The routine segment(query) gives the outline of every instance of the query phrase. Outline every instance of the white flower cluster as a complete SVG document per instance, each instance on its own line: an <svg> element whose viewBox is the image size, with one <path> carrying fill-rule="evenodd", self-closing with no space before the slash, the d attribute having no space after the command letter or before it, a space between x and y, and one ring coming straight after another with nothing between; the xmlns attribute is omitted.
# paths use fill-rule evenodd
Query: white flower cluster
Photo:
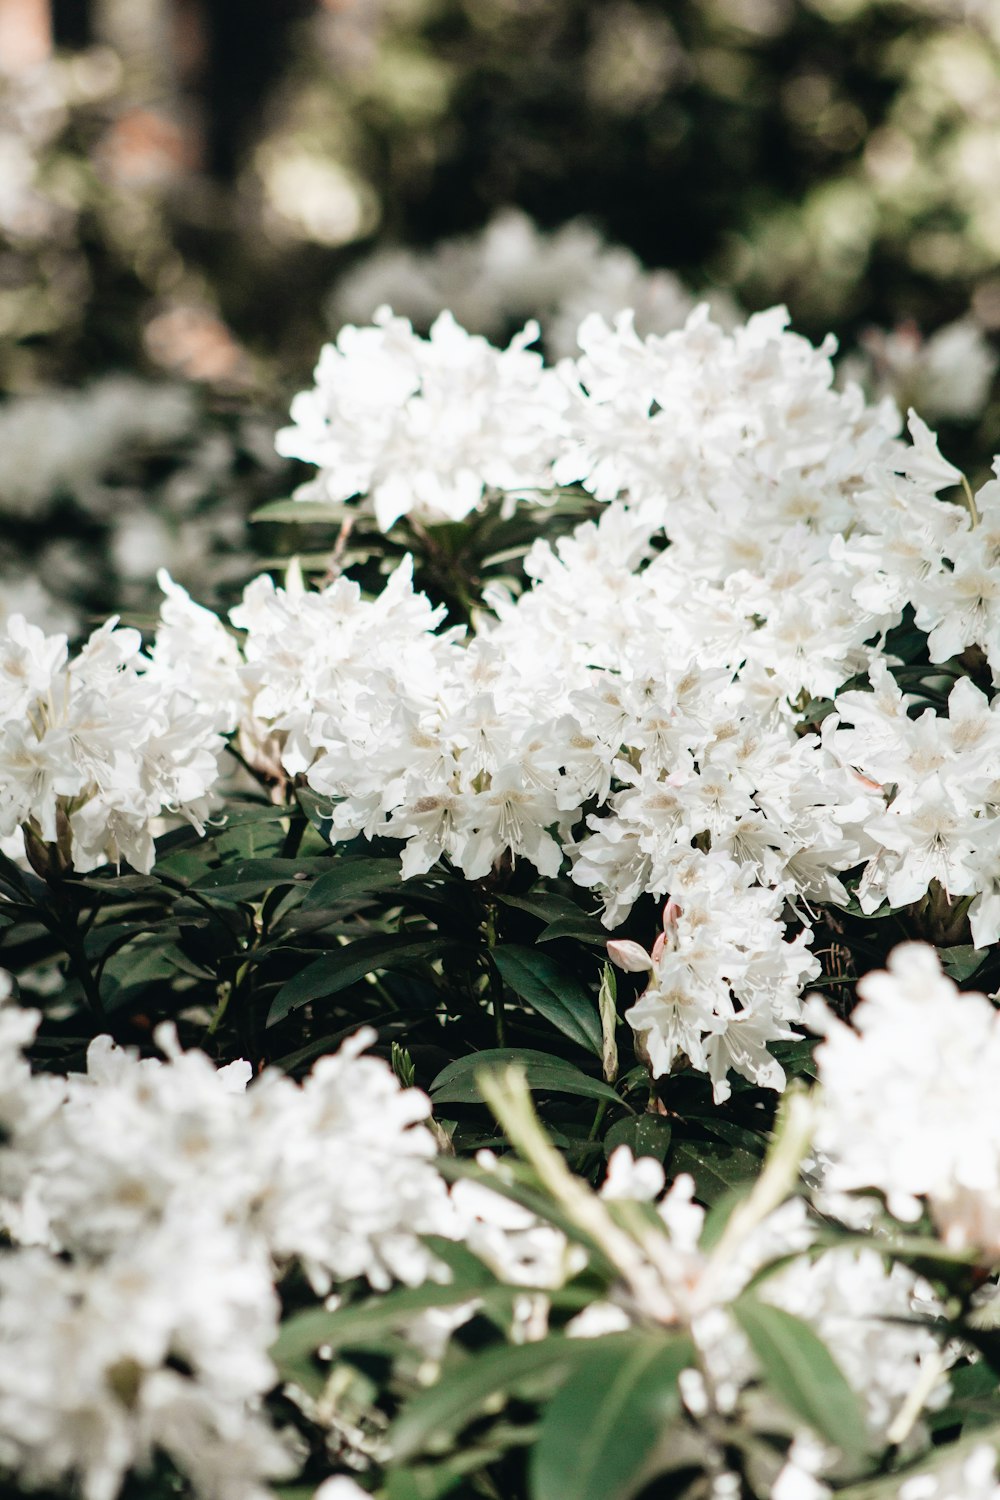
<svg viewBox="0 0 1000 1500"><path fill-rule="evenodd" d="M401 1090L384 1062L361 1055L374 1036L365 1031L317 1064L303 1084L267 1072L248 1089L249 1064L218 1069L200 1052L181 1053L169 1026L156 1034L168 1061L140 1060L101 1037L91 1044L85 1075L32 1077L20 1055L38 1020L36 1013L5 1007L0 1013L0 1114L6 1138L0 1153L0 1196L12 1247L0 1254L0 1467L32 1487L74 1481L87 1500L114 1500L128 1471L142 1472L159 1452L167 1454L202 1496L217 1500L256 1500L268 1493L264 1480L294 1474L299 1456L262 1407L277 1377L268 1354L279 1324L275 1279L290 1262L302 1264L318 1291L361 1276L380 1289L397 1279L418 1284L435 1268L420 1234L456 1235L456 1218L433 1162L434 1140L422 1123L430 1104L417 1090Z"/></svg>
<svg viewBox="0 0 1000 1500"><path fill-rule="evenodd" d="M803 932L792 942L783 941L782 900L776 892L753 885L751 869L737 865L725 855L691 853L678 867L673 896L665 908L664 931L649 955L632 940L609 941L608 948L612 960L626 970L649 973L648 987L624 1017L634 1029L656 1077L666 1074L681 1057L712 1078L715 1102L723 1102L731 1092L728 1076L730 1069L762 1086L783 1089L784 1071L767 1049L768 1041L797 1038L787 1023L801 1018L800 995L805 981L819 977L819 964L806 948L807 934Z"/></svg>
<svg viewBox="0 0 1000 1500"><path fill-rule="evenodd" d="M368 489L397 515L413 504L460 515L490 487L508 488L548 465L549 483L578 482L607 504L599 517L554 543L536 543L525 563L534 585L515 600L496 588L487 596L494 613L467 644L416 594L406 564L373 602L343 580L315 594L258 579L231 620L245 634L241 658L229 636L174 593L158 647L198 679L216 662L206 701L228 705L250 758L276 776L301 774L332 802L333 837L391 835L404 840L403 873L424 871L442 854L475 879L504 856L529 858L544 876L568 864L573 880L599 894L611 926L645 893L674 898L684 914L670 961L685 984L649 989L638 1015L658 1071L683 1051L710 1070L721 1097L730 1066L765 1084L781 1082L766 1043L786 1036L813 961L783 939L789 913L808 926L813 902L848 903L844 874L865 868L859 895L865 910L917 901L937 882L950 897L972 897L975 941L1000 937L1000 868L984 835L995 822L997 747L992 706L967 680L957 683L946 716L930 710L914 721L891 675L885 640L910 605L936 662L976 644L1000 667L1000 594L990 571L1000 550L1000 478L985 485L971 511L939 496L962 479L913 412L906 444L891 402L870 409L857 388L836 389L829 343L818 349L787 330L783 309L758 315L728 334L699 309L677 331L640 339L629 318L584 321L579 360L548 371L518 343L502 354L444 319L426 342L388 314L324 352L317 390L300 398L284 444L323 466L318 483L342 497ZM696 911L707 928L690 949L680 935ZM813 706L836 697L837 713L812 728ZM685 994L685 1024L662 997ZM867 672L871 692L841 689ZM727 920L733 950L713 940Z"/></svg>
<svg viewBox="0 0 1000 1500"><path fill-rule="evenodd" d="M918 1219L926 1202L946 1245L978 1249L988 1262L1000 1255L1000 1118L996 1106L996 1071L1000 1061L1000 1013L982 994L963 993L942 973L934 950L917 943L895 949L886 972L868 973L857 987L862 998L848 1026L837 1020L818 999L808 1002L807 1022L827 1038L817 1051L823 1106L815 1146L828 1161L824 1185L833 1193L875 1189L884 1193L891 1213L903 1221Z"/></svg>
<svg viewBox="0 0 1000 1500"><path fill-rule="evenodd" d="M206 712L175 678L153 672L136 630L118 628L114 618L96 631L71 661L65 636L48 636L15 614L0 634L0 837L8 837L23 825L36 840L59 849L59 858L82 872L125 857L136 869L149 870L154 856L152 823L165 812L179 814L199 827L211 808L223 741Z"/></svg>
<svg viewBox="0 0 1000 1500"><path fill-rule="evenodd" d="M275 780L298 775L331 801L333 838L382 835L404 842L404 874L426 871L442 855L474 880L502 859L528 858L546 876L568 871L601 899L611 927L643 893L675 898L689 1023L675 1036L678 1018L652 987L639 1016L659 1069L684 1050L710 1069L718 1091L734 1065L761 1083L781 1081L765 1049L795 1018L797 987L814 972L800 945L783 941L790 916L808 927L814 903L848 903L847 872L860 871L864 910L912 902L936 888L971 903L975 942L1000 938L1000 862L990 853L997 806L998 742L992 705L968 680L917 720L895 683L886 638L911 609L936 662L978 647L1000 673L1000 477L969 506L940 497L962 477L912 413L908 443L891 404L869 407L856 387L837 390L828 344L818 349L788 331L782 310L757 315L729 334L697 309L680 330L640 339L628 317L587 319L580 357L547 370L519 339L506 352L440 319L426 341L399 318L344 332L322 357L316 390L298 398L283 444L320 465L319 488L340 497L370 491L384 518L464 515L487 491L578 482L605 503L599 518L554 543L536 543L525 564L534 586L515 599L495 587L474 635L442 629L442 614L414 591L406 562L376 600L343 579L309 592L292 576L284 588L255 580L231 618L241 642L167 580L153 679L195 696L201 713L220 733L238 730L245 758ZM712 905L733 947L680 937ZM20 780L8 824L36 814L46 787Z"/></svg>
<svg viewBox="0 0 1000 1500"><path fill-rule="evenodd" d="M370 328L347 327L322 351L312 391L300 393L291 404L292 425L277 435L278 453L318 465L318 478L298 491L299 497L341 500L370 493L378 525L386 531L405 513L422 522L458 521L479 506L485 492L539 488L551 482L550 467L565 391L554 373L543 368L542 357L527 348L538 337L538 325L528 324L504 352L462 329L447 312L438 316L426 341L415 335L409 323L382 308Z"/></svg>
<svg viewBox="0 0 1000 1500"><path fill-rule="evenodd" d="M919 900L935 880L949 898L974 897L969 911L973 941L981 947L1000 939L1000 855L997 848L998 815L997 794L1000 765L1000 718L996 706L967 678L958 678L949 694L947 719L926 708L917 718L909 715L917 700L903 694L883 661L871 668L871 692L844 692L836 699L836 713L826 721L827 743L844 762L853 765L879 785L895 787L886 807L866 823L866 832L877 847L862 876L858 893L863 910L873 913L884 899L897 908Z"/></svg>
<svg viewBox="0 0 1000 1500"><path fill-rule="evenodd" d="M124 1480L166 1454L204 1500L264 1500L267 1480L293 1474L302 1457L290 1435L277 1431L264 1403L277 1378L268 1353L278 1330L276 1280L290 1263L302 1266L319 1294L361 1277L377 1290L441 1275L421 1236L460 1238L502 1281L525 1290L515 1304L514 1336L529 1341L547 1334L548 1296L583 1268L587 1255L556 1228L502 1196L505 1163L481 1155L502 1191L463 1180L449 1191L436 1169L426 1096L400 1087L385 1063L363 1055L374 1033L361 1031L299 1084L274 1071L252 1081L245 1062L217 1069L201 1051L182 1052L169 1025L155 1035L166 1060L140 1060L102 1036L91 1044L85 1075L32 1075L21 1053L34 1034L38 1014L5 1004L0 1011L0 1219L11 1244L0 1256L0 1469L30 1486L76 1485L86 1500L115 1500ZM647 1316L691 1328L722 1410L734 1409L759 1367L727 1308L764 1266L793 1256L759 1285L758 1296L812 1323L861 1399L872 1444L881 1445L894 1418L919 1384L933 1408L948 1392L933 1333L914 1315L940 1312L928 1287L899 1265L887 1270L877 1247L819 1250L803 1198L790 1199L723 1244L703 1246L704 1211L692 1201L693 1182L682 1175L666 1194L663 1168L620 1147L610 1160L602 1199L654 1203L663 1234L622 1268L627 1274L572 1321L571 1337L598 1337ZM898 951L891 973L868 981L889 991L886 1017L873 1021L871 993L860 1008L861 1038L839 1026L821 1053L825 1102L818 1143L832 1158L830 1186L880 1185L898 1213L900 1192L921 1191L936 1205L929 1178L955 1174L955 1160L939 1144L918 1185L909 1168L947 1134L969 1154L970 1136L953 1128L954 1096L918 1130L916 1088L905 1110L889 1097L890 1137L881 1134L873 1113L889 1090L885 1028L899 1040L900 975L907 978L905 1000L921 1004L919 984L942 984L912 947ZM415 1322L408 1335L433 1366L452 1332L477 1309L471 1300ZM706 1394L693 1374L682 1393L695 1417ZM839 1151L855 1134L868 1139L864 1161ZM984 1078L997 1061L973 1026ZM879 1076L858 1052L868 1046L883 1058ZM916 1149L904 1163L903 1132L916 1136ZM931 1031L925 1052L942 1044Z"/></svg>

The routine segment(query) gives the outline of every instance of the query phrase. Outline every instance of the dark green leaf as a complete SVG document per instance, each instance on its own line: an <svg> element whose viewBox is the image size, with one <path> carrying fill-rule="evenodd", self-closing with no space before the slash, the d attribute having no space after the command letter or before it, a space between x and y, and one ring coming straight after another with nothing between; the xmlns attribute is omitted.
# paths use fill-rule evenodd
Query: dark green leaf
<svg viewBox="0 0 1000 1500"><path fill-rule="evenodd" d="M570 938L602 948L606 947L608 933L595 923L588 923L581 913L575 917L561 918L547 925L535 940L539 944L560 939Z"/></svg>
<svg viewBox="0 0 1000 1500"><path fill-rule="evenodd" d="M136 999L154 983L172 979L176 973L162 944L152 942L126 952L119 952L109 962L102 975L101 988L105 1009L110 1012L126 1006Z"/></svg>
<svg viewBox="0 0 1000 1500"><path fill-rule="evenodd" d="M759 1174L760 1158L739 1147L719 1140L697 1141L675 1139L670 1159L671 1174L688 1173L694 1178L698 1200L710 1205L731 1191Z"/></svg>
<svg viewBox="0 0 1000 1500"><path fill-rule="evenodd" d="M767 1141L763 1135L733 1121L723 1118L717 1113L713 1115L702 1115L689 1111L684 1118L691 1122L696 1122L699 1128L751 1156L762 1158L767 1150Z"/></svg>
<svg viewBox="0 0 1000 1500"><path fill-rule="evenodd" d="M651 1156L663 1164L671 1145L672 1131L670 1123L662 1116L645 1113L620 1120L611 1126L604 1138L605 1153L608 1157L618 1146L625 1145L630 1149L634 1157Z"/></svg>
<svg viewBox="0 0 1000 1500"><path fill-rule="evenodd" d="M866 1447L864 1418L857 1397L824 1344L807 1323L785 1311L744 1295L732 1304L730 1310L749 1341L769 1387L790 1411L804 1419L814 1430L849 1457L861 1457Z"/></svg>
<svg viewBox="0 0 1000 1500"><path fill-rule="evenodd" d="M989 950L971 945L959 945L937 949L944 970L958 984L975 974L987 958Z"/></svg>
<svg viewBox="0 0 1000 1500"><path fill-rule="evenodd" d="M686 1338L634 1332L587 1341L589 1346L548 1406L530 1461L530 1492L533 1500L629 1500L669 1461L670 1425L680 1408L678 1376L693 1360L693 1348Z"/></svg>
<svg viewBox="0 0 1000 1500"><path fill-rule="evenodd" d="M275 857L230 861L215 869L210 870L195 882L192 888L212 900L246 901L261 897L269 890L282 885L302 884L329 869L329 858L285 858Z"/></svg>
<svg viewBox="0 0 1000 1500"><path fill-rule="evenodd" d="M539 890L522 897L516 897L504 894L497 897L503 905L525 911L547 924L551 924L558 920L575 921L583 924L587 919L586 913L574 901L563 895Z"/></svg>
<svg viewBox="0 0 1000 1500"><path fill-rule="evenodd" d="M404 966L416 960L439 956L450 946L439 937L411 939L404 934L381 934L371 938L357 940L322 956L310 964L278 991L269 1012L267 1024L272 1025L303 1005L339 992L374 971Z"/></svg>
<svg viewBox="0 0 1000 1500"><path fill-rule="evenodd" d="M478 1262L479 1278L442 1285L432 1282L416 1288L406 1288L367 1300L363 1303L331 1312L319 1307L296 1314L284 1323L271 1350L272 1357L280 1369L327 1344L333 1349L363 1346L366 1340L396 1329L431 1308L450 1308L475 1298L490 1297L506 1305L514 1300L518 1289L499 1285L482 1264Z"/></svg>
<svg viewBox="0 0 1000 1500"><path fill-rule="evenodd" d="M569 1062L542 1052L526 1049L511 1048L507 1049L489 1049L461 1058L450 1064L434 1079L430 1091L435 1103L482 1103L475 1076L479 1070L515 1064L523 1068L530 1088L540 1092L558 1092L622 1103L615 1091L604 1082L590 1077Z"/></svg>
<svg viewBox="0 0 1000 1500"><path fill-rule="evenodd" d="M332 826L332 813L335 800L328 797L321 797L308 788L302 787L296 789L295 796L300 808L311 824L326 841L330 841Z"/></svg>
<svg viewBox="0 0 1000 1500"><path fill-rule="evenodd" d="M389 1431L388 1442L395 1459L403 1460L438 1446L480 1414L484 1405L515 1392L536 1395L549 1383L557 1380L581 1355L587 1342L553 1335L538 1342L494 1348L466 1360L443 1376L435 1385L413 1398L405 1407Z"/></svg>
<svg viewBox="0 0 1000 1500"><path fill-rule="evenodd" d="M968 1425L970 1429L981 1426L996 1418L996 1400L998 1393L998 1381L996 1373L984 1362L951 1368L949 1374L950 1398L946 1406L925 1414L925 1421L932 1432Z"/></svg>
<svg viewBox="0 0 1000 1500"><path fill-rule="evenodd" d="M143 894L162 897L164 893L162 886L153 875L120 874L104 877L92 876L75 879L72 883L73 888L79 887L91 891L98 892L106 897L119 900Z"/></svg>
<svg viewBox="0 0 1000 1500"><path fill-rule="evenodd" d="M386 1500L439 1500L461 1484L469 1470L484 1467L501 1456L501 1450L493 1448L472 1450L439 1463L421 1464L403 1469L393 1469L387 1476L384 1494Z"/></svg>
<svg viewBox="0 0 1000 1500"><path fill-rule="evenodd" d="M547 955L534 949L511 945L502 945L491 950L491 957L504 980L517 995L562 1032L583 1047L600 1057L602 1053L602 1034L599 1016L595 1005L580 982Z"/></svg>
<svg viewBox="0 0 1000 1500"><path fill-rule="evenodd" d="M350 856L325 862L325 870L310 888L300 906L303 911L329 907L371 892L376 892L402 883L399 859L384 859L361 856Z"/></svg>

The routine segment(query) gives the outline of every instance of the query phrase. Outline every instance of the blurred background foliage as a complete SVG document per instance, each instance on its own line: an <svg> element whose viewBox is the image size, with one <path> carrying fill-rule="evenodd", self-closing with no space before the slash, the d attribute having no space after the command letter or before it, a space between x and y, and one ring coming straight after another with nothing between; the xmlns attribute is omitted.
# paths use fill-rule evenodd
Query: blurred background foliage
<svg viewBox="0 0 1000 1500"><path fill-rule="evenodd" d="M927 399L959 458L980 471L997 444L997 402L984 394L995 366L986 344L1000 333L1000 11L996 0L0 0L0 376L8 402L0 408L0 612L46 589L55 610L142 606L158 563L210 601L227 597L254 565L244 523L255 504L287 493L300 476L272 456L270 436L340 318L362 315L367 258L474 234L514 207L548 231L580 218L629 256L600 273L634 285L639 265L671 268L685 288L752 309L785 300L799 329L815 338L833 329L871 389ZM445 297L463 254L465 284L500 272L458 245L437 259ZM525 266L539 248L520 220L489 252L502 260L519 232ZM959 321L948 351L927 376L927 338ZM574 255L589 233L593 260L601 239L578 223ZM516 297L506 303L513 322L534 310Z"/></svg>

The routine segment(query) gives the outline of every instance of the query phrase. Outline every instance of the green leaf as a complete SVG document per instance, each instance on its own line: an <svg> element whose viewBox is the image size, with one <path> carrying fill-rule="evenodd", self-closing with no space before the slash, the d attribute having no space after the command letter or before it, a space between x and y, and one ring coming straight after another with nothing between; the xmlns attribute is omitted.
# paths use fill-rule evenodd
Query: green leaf
<svg viewBox="0 0 1000 1500"><path fill-rule="evenodd" d="M371 892L376 892L403 883L398 859L386 859L363 856L349 856L325 861L326 869L310 888L301 904L302 911L329 907Z"/></svg>
<svg viewBox="0 0 1000 1500"><path fill-rule="evenodd" d="M606 1156L610 1156L614 1149L625 1144L635 1157L647 1156L655 1158L661 1163L665 1162L671 1144L672 1130L670 1123L662 1116L645 1113L621 1119L611 1126L604 1138L604 1148Z"/></svg>
<svg viewBox="0 0 1000 1500"><path fill-rule="evenodd" d="M459 1059L445 1067L432 1083L429 1091L435 1103L481 1103L482 1099L474 1076L480 1069L516 1064L524 1068L529 1088L541 1092L558 1092L622 1103L615 1091L604 1082L590 1077L569 1062L542 1052L529 1049L510 1048L485 1050Z"/></svg>
<svg viewBox="0 0 1000 1500"><path fill-rule="evenodd" d="M176 973L164 944L155 940L146 945L142 945L127 952L117 952L109 962L102 976L101 990L104 1007L109 1013L127 1005L137 998L152 984L172 980Z"/></svg>
<svg viewBox="0 0 1000 1500"><path fill-rule="evenodd" d="M857 1397L824 1344L808 1324L788 1312L744 1295L731 1304L730 1310L749 1341L768 1385L790 1411L804 1419L815 1431L851 1458L861 1457L867 1447L863 1414Z"/></svg>
<svg viewBox="0 0 1000 1500"><path fill-rule="evenodd" d="M320 796L307 787L300 787L295 790L296 800L301 810L315 829L326 841L331 842L333 808L341 799Z"/></svg>
<svg viewBox="0 0 1000 1500"><path fill-rule="evenodd" d="M996 1400L998 1393L998 1381L996 1373L985 1362L950 1368L949 1373L950 1399L945 1407L926 1414L924 1419L932 1432L946 1431L950 1428L967 1426L971 1429L985 1425L996 1418Z"/></svg>
<svg viewBox="0 0 1000 1500"><path fill-rule="evenodd" d="M670 1425L680 1408L678 1376L693 1360L694 1352L689 1339L636 1332L594 1339L550 1403L530 1459L530 1493L533 1500L630 1500L654 1475L669 1464Z"/></svg>
<svg viewBox="0 0 1000 1500"><path fill-rule="evenodd" d="M583 923L587 922L587 914L570 898L556 893L539 890L522 897L500 895L496 898L506 906L525 911L534 916L544 923L550 925L559 920L570 922Z"/></svg>
<svg viewBox="0 0 1000 1500"><path fill-rule="evenodd" d="M719 1114L705 1115L689 1112L685 1117L689 1122L696 1123L698 1128L727 1144L737 1148L747 1155L758 1158L758 1166L767 1149L767 1140L763 1135L733 1121L722 1118Z"/></svg>
<svg viewBox="0 0 1000 1500"><path fill-rule="evenodd" d="M502 945L492 949L490 955L504 980L517 995L564 1034L600 1058L602 1054L602 1031L597 1008L580 982L568 973L549 956L534 949L513 945Z"/></svg>
<svg viewBox="0 0 1000 1500"><path fill-rule="evenodd" d="M306 1003L335 994L375 971L405 966L415 960L440 956L450 945L439 937L412 939L403 934L381 934L371 938L357 940L323 955L305 968L277 992L270 1009L266 1024L273 1025Z"/></svg>
<svg viewBox="0 0 1000 1500"><path fill-rule="evenodd" d="M971 945L959 945L937 949L943 969L956 983L960 983L977 972L987 958L989 950Z"/></svg>
<svg viewBox="0 0 1000 1500"><path fill-rule="evenodd" d="M675 1140L670 1159L671 1176L687 1172L694 1178L698 1200L710 1205L758 1175L760 1170L760 1158L739 1147L720 1140L699 1141Z"/></svg>
<svg viewBox="0 0 1000 1500"><path fill-rule="evenodd" d="M554 1335L543 1340L522 1345L504 1345L469 1358L442 1376L434 1386L416 1396L406 1405L390 1429L387 1439L395 1460L405 1460L428 1449L440 1451L445 1441L479 1415L484 1406L518 1391L536 1395L552 1380L556 1380L581 1357L586 1342Z"/></svg>
<svg viewBox="0 0 1000 1500"><path fill-rule="evenodd" d="M215 843L240 829L250 830L287 822L291 809L270 803L248 802L233 802L221 814L211 817L203 833L189 823L171 830L156 839L157 866L161 864L173 851L193 847L201 851L214 850ZM280 827L275 830L277 838L281 837Z"/></svg>
<svg viewBox="0 0 1000 1500"><path fill-rule="evenodd" d="M388 1475L385 1490L386 1500L438 1500L461 1482L462 1474L442 1465L420 1465L413 1468L392 1470Z"/></svg>
<svg viewBox="0 0 1000 1500"><path fill-rule="evenodd" d="M429 1283L416 1288L406 1288L370 1299L360 1304L331 1312L319 1307L300 1312L283 1323L277 1339L271 1349L271 1357L280 1370L296 1364L325 1344L336 1350L348 1346L362 1347L368 1339L381 1337L431 1308L449 1308L474 1299L491 1298L505 1307L514 1300L519 1289L498 1285L484 1266L477 1262L481 1276L444 1285Z"/></svg>
<svg viewBox="0 0 1000 1500"><path fill-rule="evenodd" d="M276 857L229 861L218 868L210 870L193 884L192 889L212 900L241 901L251 900L278 886L303 883L327 870L330 863L329 858L285 858Z"/></svg>
<svg viewBox="0 0 1000 1500"><path fill-rule="evenodd" d="M341 524L346 511L343 505L331 502L297 500L289 498L270 502L254 510L249 518L255 522L267 522L297 524Z"/></svg>
<svg viewBox="0 0 1000 1500"><path fill-rule="evenodd" d="M547 925L537 937L536 942L540 944L566 938L570 938L605 949L607 941L607 933L595 923L588 923L582 913L575 917L558 919Z"/></svg>

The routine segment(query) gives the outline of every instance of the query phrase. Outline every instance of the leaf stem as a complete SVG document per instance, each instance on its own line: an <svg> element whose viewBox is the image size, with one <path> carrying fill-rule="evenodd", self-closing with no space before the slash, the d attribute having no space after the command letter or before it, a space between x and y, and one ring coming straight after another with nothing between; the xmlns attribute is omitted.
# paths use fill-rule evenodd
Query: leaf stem
<svg viewBox="0 0 1000 1500"><path fill-rule="evenodd" d="M504 1007L504 989L502 977L489 953L487 959L489 990L494 1021L496 1044L498 1048L504 1048L507 1042L506 1021ZM495 905L490 901L486 906L485 930L488 951L496 947L497 930Z"/></svg>

